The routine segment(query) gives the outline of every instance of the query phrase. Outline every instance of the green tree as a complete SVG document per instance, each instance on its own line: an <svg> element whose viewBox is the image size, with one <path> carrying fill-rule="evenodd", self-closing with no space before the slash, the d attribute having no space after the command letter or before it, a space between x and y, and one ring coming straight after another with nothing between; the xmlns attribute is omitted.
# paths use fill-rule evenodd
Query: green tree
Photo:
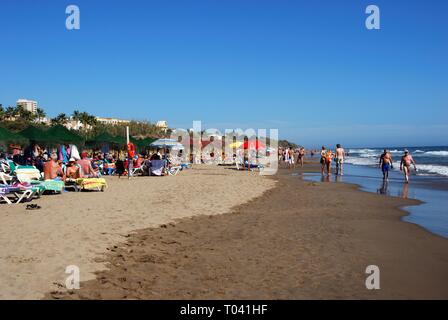
<svg viewBox="0 0 448 320"><path fill-rule="evenodd" d="M14 117L17 116L17 109L15 107L9 106L8 106L5 111L6 118L8 118L9 119Z"/></svg>
<svg viewBox="0 0 448 320"><path fill-rule="evenodd" d="M20 119L26 123L31 122L35 120L36 116L34 113L27 110L21 106L16 108L16 112L19 119Z"/></svg>
<svg viewBox="0 0 448 320"><path fill-rule="evenodd" d="M37 108L36 111L36 116L38 120L39 124L40 123L42 119L46 117L46 115L45 111L41 108Z"/></svg>
<svg viewBox="0 0 448 320"><path fill-rule="evenodd" d="M81 113L80 111L76 110L74 111L73 111L72 115L72 119L76 121L80 121Z"/></svg>
<svg viewBox="0 0 448 320"><path fill-rule="evenodd" d="M65 125L68 121L67 115L64 113L60 113L54 118L53 118L50 120L52 125Z"/></svg>

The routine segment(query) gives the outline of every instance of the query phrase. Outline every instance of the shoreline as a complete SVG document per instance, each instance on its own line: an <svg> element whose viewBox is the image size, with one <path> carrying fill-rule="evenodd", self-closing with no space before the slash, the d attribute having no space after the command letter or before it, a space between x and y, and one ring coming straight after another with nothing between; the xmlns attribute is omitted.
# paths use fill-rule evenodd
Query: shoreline
<svg viewBox="0 0 448 320"><path fill-rule="evenodd" d="M351 184L339 185L302 181L292 176L289 170L281 169L279 174L271 178L277 180L276 186L247 203L234 207L231 212L215 216L203 216L182 219L167 227L137 230L123 246L108 254L106 260L110 269L96 272L96 279L81 283L81 289L73 292L55 291L46 294L46 299L254 299L325 299L329 298L358 299L448 298L448 289L444 285L448 279L448 241L414 224L401 220L408 213L401 207L419 204L416 200L385 197L366 192ZM365 266L377 263L381 270L381 290L365 290ZM326 197L326 202L319 204L320 194ZM369 204L366 208L359 208L358 203ZM313 169L307 164L305 172Z"/></svg>
<svg viewBox="0 0 448 320"><path fill-rule="evenodd" d="M322 177L316 170L303 173L303 179L310 181L319 181L329 183L335 183L339 184L346 183L357 185L361 191L392 197L409 199L419 201L418 205L404 206L402 209L408 214L403 217L403 221L421 226L428 232L435 234L444 238L448 238L448 219L445 208L448 204L447 196L448 194L448 181L441 177L433 178L422 177L416 176L410 184L405 184L401 178L401 175L394 173L387 183L383 181L378 169L370 167L353 165L350 164L344 168L349 172L343 176ZM434 185L434 189L429 187Z"/></svg>

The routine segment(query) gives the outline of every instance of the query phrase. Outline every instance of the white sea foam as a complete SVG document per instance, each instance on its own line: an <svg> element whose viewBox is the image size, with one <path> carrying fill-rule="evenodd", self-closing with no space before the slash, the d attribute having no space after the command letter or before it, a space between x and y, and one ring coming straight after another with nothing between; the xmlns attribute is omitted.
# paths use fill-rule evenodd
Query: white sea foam
<svg viewBox="0 0 448 320"><path fill-rule="evenodd" d="M448 151L428 151L424 153L425 155L440 156L448 156Z"/></svg>
<svg viewBox="0 0 448 320"><path fill-rule="evenodd" d="M419 171L423 171L422 173L438 174L439 175L448 176L448 166L438 165L430 165L420 164L422 165L417 165L417 167Z"/></svg>
<svg viewBox="0 0 448 320"><path fill-rule="evenodd" d="M417 175L439 175L448 176L448 166L441 165L419 164L418 163L417 167L419 171ZM349 157L345 159L345 163L354 165L367 166L378 166L378 158L368 157ZM393 170L399 171L400 165L400 161L393 161Z"/></svg>
<svg viewBox="0 0 448 320"><path fill-rule="evenodd" d="M345 163L356 165L371 166L376 165L378 164L378 160L371 157L370 158L360 157L348 157L345 159Z"/></svg>
<svg viewBox="0 0 448 320"><path fill-rule="evenodd" d="M349 149L348 153L358 153L356 154L369 153L375 152L378 150L370 149Z"/></svg>

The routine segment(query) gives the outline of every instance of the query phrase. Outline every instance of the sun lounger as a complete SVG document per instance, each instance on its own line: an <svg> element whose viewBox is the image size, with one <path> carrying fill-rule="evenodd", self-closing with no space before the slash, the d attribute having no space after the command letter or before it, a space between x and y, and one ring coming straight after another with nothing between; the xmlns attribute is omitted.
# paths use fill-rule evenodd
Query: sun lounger
<svg viewBox="0 0 448 320"><path fill-rule="evenodd" d="M12 187L8 185L0 185L0 200L3 200L8 204L18 203L30 201L32 199L34 192L30 189L25 189L18 187Z"/></svg>
<svg viewBox="0 0 448 320"><path fill-rule="evenodd" d="M41 173L36 167L32 166L19 166L15 169L14 174L18 181L22 183L30 183L32 187L42 188L46 191L61 193L64 189L64 182L56 180L48 180L44 181Z"/></svg>
<svg viewBox="0 0 448 320"><path fill-rule="evenodd" d="M9 174L8 174L4 172L0 172L0 183L6 184L10 184L13 180L14 177Z"/></svg>
<svg viewBox="0 0 448 320"><path fill-rule="evenodd" d="M166 170L168 174L169 175L173 176L178 174L179 171L183 169L182 168L181 166L171 166L166 169Z"/></svg>

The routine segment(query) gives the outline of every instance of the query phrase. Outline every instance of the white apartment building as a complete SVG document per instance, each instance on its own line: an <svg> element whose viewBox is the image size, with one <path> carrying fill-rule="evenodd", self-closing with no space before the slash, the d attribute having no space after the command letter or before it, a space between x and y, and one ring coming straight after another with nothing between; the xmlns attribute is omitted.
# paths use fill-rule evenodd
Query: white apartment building
<svg viewBox="0 0 448 320"><path fill-rule="evenodd" d="M161 121L157 121L156 126L157 127L161 129L166 132L168 128L168 124L167 121L163 120L159 120Z"/></svg>
<svg viewBox="0 0 448 320"><path fill-rule="evenodd" d="M120 124L126 124L132 122L129 120L125 120L113 118L106 118L96 117L97 122L105 124L113 125Z"/></svg>
<svg viewBox="0 0 448 320"><path fill-rule="evenodd" d="M18 107L22 107L26 110L33 113L36 113L38 106L36 101L29 100L25 99L19 99L18 101L17 99L16 106Z"/></svg>

